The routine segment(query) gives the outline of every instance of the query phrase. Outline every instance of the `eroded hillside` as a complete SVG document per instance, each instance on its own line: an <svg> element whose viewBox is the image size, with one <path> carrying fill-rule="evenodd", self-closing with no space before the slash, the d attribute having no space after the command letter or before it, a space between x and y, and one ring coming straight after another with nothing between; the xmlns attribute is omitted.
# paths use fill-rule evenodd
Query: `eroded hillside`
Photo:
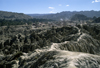
<svg viewBox="0 0 100 68"><path fill-rule="evenodd" d="M67 25L63 27L56 28L54 27L46 29L37 29L27 25L28 26L11 26L7 27L7 26L0 27L0 64L0 68L50 68L48 67L55 68L92 68L99 68L100 66L100 24L88 24L82 25L84 24L80 24L73 26L69 26Z"/></svg>

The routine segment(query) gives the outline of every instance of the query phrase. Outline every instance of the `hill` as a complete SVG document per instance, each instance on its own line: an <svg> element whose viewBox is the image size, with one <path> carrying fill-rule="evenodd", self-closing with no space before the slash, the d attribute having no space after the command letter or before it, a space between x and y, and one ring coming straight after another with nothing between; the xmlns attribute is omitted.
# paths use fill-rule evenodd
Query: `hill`
<svg viewBox="0 0 100 68"><path fill-rule="evenodd" d="M68 11L64 11L59 13L53 14L26 14L35 18L51 19L56 20L63 20L61 19L65 20L68 20L73 16L76 14L82 14L88 17L92 17L91 18L95 16L98 17L100 17L100 11L96 11L90 10L92 11L72 11L74 12Z"/></svg>
<svg viewBox="0 0 100 68"><path fill-rule="evenodd" d="M9 12L5 11L0 11L0 19L12 20L17 19L32 19L32 17L24 14L22 13Z"/></svg>
<svg viewBox="0 0 100 68"><path fill-rule="evenodd" d="M71 19L72 20L89 20L90 18L82 14L76 14L72 16Z"/></svg>
<svg viewBox="0 0 100 68"><path fill-rule="evenodd" d="M96 23L100 23L100 17L96 18L94 21L93 19L93 24L95 22Z"/></svg>
<svg viewBox="0 0 100 68"><path fill-rule="evenodd" d="M40 22L45 22L52 21L54 20L46 19L37 19L30 16L26 15L22 13L8 12L4 11L0 11L0 26L4 26L17 25L23 25L27 23L28 24L30 24Z"/></svg>
<svg viewBox="0 0 100 68"><path fill-rule="evenodd" d="M83 25L81 24L74 26L67 26L59 28L53 28L47 29L47 27L44 31L44 29L36 29L38 28L33 29L31 25L25 26L26 25L14 26L4 26L0 27L0 68L100 68L100 24L96 23L97 24L87 24Z"/></svg>

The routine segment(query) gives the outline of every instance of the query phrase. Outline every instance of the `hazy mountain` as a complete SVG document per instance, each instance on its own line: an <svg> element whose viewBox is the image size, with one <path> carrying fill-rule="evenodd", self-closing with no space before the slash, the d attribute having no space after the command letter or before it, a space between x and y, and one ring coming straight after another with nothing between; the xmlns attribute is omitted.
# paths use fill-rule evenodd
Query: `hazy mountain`
<svg viewBox="0 0 100 68"><path fill-rule="evenodd" d="M49 15L51 14L26 14L33 17L36 16L40 16Z"/></svg>
<svg viewBox="0 0 100 68"><path fill-rule="evenodd" d="M34 14L27 14L35 18L41 18L48 19L61 20L63 19L66 20L70 19L73 15L78 14L82 14L88 17L92 17L97 16L95 17L100 17L100 11L96 11L90 10L92 11L72 11L74 12L68 11L64 11L60 13L52 14L36 14L38 15Z"/></svg>
<svg viewBox="0 0 100 68"><path fill-rule="evenodd" d="M24 14L22 13L9 12L5 11L0 11L0 19L5 19L9 20L13 19L11 20L16 19L32 19L32 17Z"/></svg>

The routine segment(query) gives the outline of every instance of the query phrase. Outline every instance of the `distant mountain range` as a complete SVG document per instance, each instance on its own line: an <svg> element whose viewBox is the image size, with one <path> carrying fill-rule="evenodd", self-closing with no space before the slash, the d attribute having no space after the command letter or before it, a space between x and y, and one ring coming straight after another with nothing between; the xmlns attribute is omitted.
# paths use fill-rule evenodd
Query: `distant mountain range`
<svg viewBox="0 0 100 68"><path fill-rule="evenodd" d="M88 17L94 18L92 17L96 16L94 17L100 17L100 11L96 11L90 10L92 11L72 11L74 12L68 11L64 11L60 13L52 14L26 14L34 18L40 18L47 19L60 20L67 20L72 19L70 18L76 14L82 14Z"/></svg>
<svg viewBox="0 0 100 68"><path fill-rule="evenodd" d="M32 17L28 15L26 15L22 13L9 12L5 11L0 11L0 19L12 20L17 19L32 19Z"/></svg>
<svg viewBox="0 0 100 68"><path fill-rule="evenodd" d="M100 17L100 11L96 11L90 10L92 11L71 11L73 12L69 11L64 11L59 13L51 14L26 14L20 13L10 12L4 11L0 11L0 19L12 20L17 19L31 19L35 18L40 19L46 19L59 20L57 21L62 20L69 20L76 14L81 14L86 16L89 17L93 18L95 16L96 17Z"/></svg>
<svg viewBox="0 0 100 68"><path fill-rule="evenodd" d="M23 25L27 23L28 24L30 24L40 22L46 22L50 21L49 22L54 20L47 19L49 20L46 19L37 19L25 14L21 13L10 12L4 11L0 11L0 26L4 26L17 25Z"/></svg>

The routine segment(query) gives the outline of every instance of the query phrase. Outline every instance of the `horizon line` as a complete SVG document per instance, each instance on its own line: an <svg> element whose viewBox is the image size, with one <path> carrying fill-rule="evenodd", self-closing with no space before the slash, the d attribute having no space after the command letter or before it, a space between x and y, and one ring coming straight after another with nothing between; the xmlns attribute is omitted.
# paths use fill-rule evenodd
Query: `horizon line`
<svg viewBox="0 0 100 68"><path fill-rule="evenodd" d="M65 12L75 12L88 11L100 11L100 10L78 10L68 11L64 11L52 13L28 13L20 12L8 11L0 10L1 11L8 12L17 13L30 14L55 14Z"/></svg>

